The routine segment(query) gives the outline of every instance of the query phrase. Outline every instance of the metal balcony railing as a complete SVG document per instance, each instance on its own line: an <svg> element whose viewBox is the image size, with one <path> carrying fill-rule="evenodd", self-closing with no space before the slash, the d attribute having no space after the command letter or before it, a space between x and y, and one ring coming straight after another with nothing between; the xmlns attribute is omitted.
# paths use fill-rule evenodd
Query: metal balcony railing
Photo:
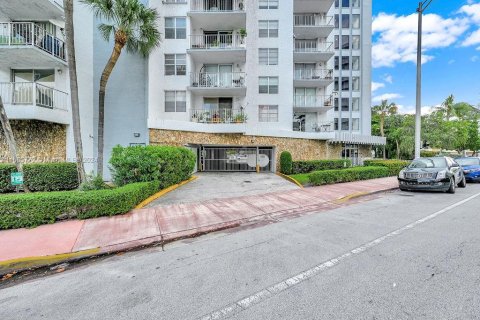
<svg viewBox="0 0 480 320"><path fill-rule="evenodd" d="M295 70L294 73L294 79L297 80L332 80L333 78L333 70L331 69L305 69L303 70Z"/></svg>
<svg viewBox="0 0 480 320"><path fill-rule="evenodd" d="M190 49L201 49L222 50L245 49L244 38L237 34L217 34L213 35L190 35Z"/></svg>
<svg viewBox="0 0 480 320"><path fill-rule="evenodd" d="M46 52L55 57L65 61L65 46L63 41L55 37L38 25L32 22L8 22L4 23L0 23L0 46L12 46L27 45L34 46Z"/></svg>
<svg viewBox="0 0 480 320"><path fill-rule="evenodd" d="M294 119L293 124L293 131L308 132L333 132L334 130L334 126L333 122L321 122L315 123L309 128L307 127L305 122L299 121L295 121Z"/></svg>
<svg viewBox="0 0 480 320"><path fill-rule="evenodd" d="M207 88L245 88L245 72L220 73L216 73L202 72L200 73L191 73L191 83L190 81L192 87Z"/></svg>
<svg viewBox="0 0 480 320"><path fill-rule="evenodd" d="M35 105L35 106L53 109L68 110L67 103L68 94L64 92L38 83L30 82L2 82L0 85L0 94L5 104L18 105Z"/></svg>
<svg viewBox="0 0 480 320"><path fill-rule="evenodd" d="M294 17L294 26L303 27L334 27L334 20L332 16L327 16L319 14L295 14Z"/></svg>
<svg viewBox="0 0 480 320"><path fill-rule="evenodd" d="M209 108L206 107L198 109L191 109L191 121L201 123L216 123L214 124L227 123L227 124L236 123L237 124L246 123L247 119L247 116L243 109L221 108Z"/></svg>
<svg viewBox="0 0 480 320"><path fill-rule="evenodd" d="M191 11L200 12L244 12L245 8L244 0L191 0Z"/></svg>
<svg viewBox="0 0 480 320"><path fill-rule="evenodd" d="M315 108L332 107L333 105L333 97L330 95L297 95L295 96L294 97L294 107L297 108Z"/></svg>
<svg viewBox="0 0 480 320"><path fill-rule="evenodd" d="M320 42L316 40L295 40L294 49L295 52L300 53L316 53L314 52L323 53L333 53L333 43L331 42Z"/></svg>

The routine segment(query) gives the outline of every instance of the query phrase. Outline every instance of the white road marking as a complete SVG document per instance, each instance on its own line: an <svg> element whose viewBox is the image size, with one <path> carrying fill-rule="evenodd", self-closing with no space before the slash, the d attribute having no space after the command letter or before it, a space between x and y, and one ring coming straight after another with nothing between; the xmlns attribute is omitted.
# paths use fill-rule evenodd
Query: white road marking
<svg viewBox="0 0 480 320"><path fill-rule="evenodd" d="M378 245L384 241L392 237L397 236L408 230L413 228L468 202L479 196L479 193L454 204L398 229L376 239L341 255L298 274L249 296L235 302L221 309L215 311L198 319L203 320L226 319L245 310L290 288L297 285L306 280L315 276L322 271L333 267L343 260L350 257L361 253L369 249Z"/></svg>

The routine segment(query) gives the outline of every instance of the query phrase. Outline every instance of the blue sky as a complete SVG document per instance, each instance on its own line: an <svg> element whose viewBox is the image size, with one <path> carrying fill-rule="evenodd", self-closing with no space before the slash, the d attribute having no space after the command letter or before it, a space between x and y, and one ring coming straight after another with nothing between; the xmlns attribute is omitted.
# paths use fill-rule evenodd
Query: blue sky
<svg viewBox="0 0 480 320"><path fill-rule="evenodd" d="M426 112L432 106L439 105L450 93L455 96L456 101L464 101L476 105L480 104L480 0L433 0L424 17L423 78L423 95L422 104ZM412 113L415 107L416 49L417 18L415 10L418 5L419 0L373 0L373 46L372 61L374 68L372 74L372 103L376 104L383 98L389 98L389 102L396 102L400 107L400 111L406 113Z"/></svg>

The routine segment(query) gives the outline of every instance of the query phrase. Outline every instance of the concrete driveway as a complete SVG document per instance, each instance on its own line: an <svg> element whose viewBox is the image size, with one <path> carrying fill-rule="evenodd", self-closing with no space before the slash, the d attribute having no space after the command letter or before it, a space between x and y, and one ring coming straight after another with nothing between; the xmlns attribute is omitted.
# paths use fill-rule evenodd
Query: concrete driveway
<svg viewBox="0 0 480 320"><path fill-rule="evenodd" d="M196 173L197 179L171 192L151 203L146 207L152 207L160 205L166 205L184 203L189 203L215 199L236 197L281 191L292 190L299 190L298 186L273 173L254 173L232 172L226 173Z"/></svg>

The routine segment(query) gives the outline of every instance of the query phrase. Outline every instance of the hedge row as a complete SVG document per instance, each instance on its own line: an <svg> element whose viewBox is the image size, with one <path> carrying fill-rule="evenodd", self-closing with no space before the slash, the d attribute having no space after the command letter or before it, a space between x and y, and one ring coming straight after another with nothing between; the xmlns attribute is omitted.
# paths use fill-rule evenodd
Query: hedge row
<svg viewBox="0 0 480 320"><path fill-rule="evenodd" d="M193 172L195 165L196 158L193 152L183 147L163 146L150 146L141 146L125 147L117 146L113 149L110 161L110 167L113 179L116 185L121 186L131 183L153 181L159 181L161 189L174 185L189 178Z"/></svg>
<svg viewBox="0 0 480 320"><path fill-rule="evenodd" d="M136 183L113 189L90 191L85 192L79 191L58 192L19 194L13 194L5 195L0 197L0 229L6 229L26 227L34 227L42 224L51 223L61 219L76 218L82 219L103 216L109 216L126 213L148 197L158 192L161 184L157 181L152 182Z"/></svg>
<svg viewBox="0 0 480 320"><path fill-rule="evenodd" d="M24 184L32 191L51 191L72 190L77 188L79 184L76 165L75 163L60 162L58 163L46 163L26 164L23 166L24 176ZM12 164L0 164L0 193L3 193L15 191L15 187L10 184L12 172L16 172L16 167Z"/></svg>
<svg viewBox="0 0 480 320"><path fill-rule="evenodd" d="M301 161L293 161L293 174L308 173L315 171L326 170L342 169L351 167L352 164L350 159L332 159L328 160L323 160Z"/></svg>
<svg viewBox="0 0 480 320"><path fill-rule="evenodd" d="M365 180L378 178L385 177L389 176L389 169L385 167L356 167L344 169L334 170L330 170L316 171L309 174L310 183L316 186L330 184L345 182L349 182L361 180Z"/></svg>
<svg viewBox="0 0 480 320"><path fill-rule="evenodd" d="M287 175L292 174L292 158L291 153L287 151L283 151L280 155L280 172Z"/></svg>
<svg viewBox="0 0 480 320"><path fill-rule="evenodd" d="M409 161L399 160L365 160L364 163L365 166L374 166L385 167L389 169L389 175L392 176L397 176L402 169L410 164L410 162Z"/></svg>

